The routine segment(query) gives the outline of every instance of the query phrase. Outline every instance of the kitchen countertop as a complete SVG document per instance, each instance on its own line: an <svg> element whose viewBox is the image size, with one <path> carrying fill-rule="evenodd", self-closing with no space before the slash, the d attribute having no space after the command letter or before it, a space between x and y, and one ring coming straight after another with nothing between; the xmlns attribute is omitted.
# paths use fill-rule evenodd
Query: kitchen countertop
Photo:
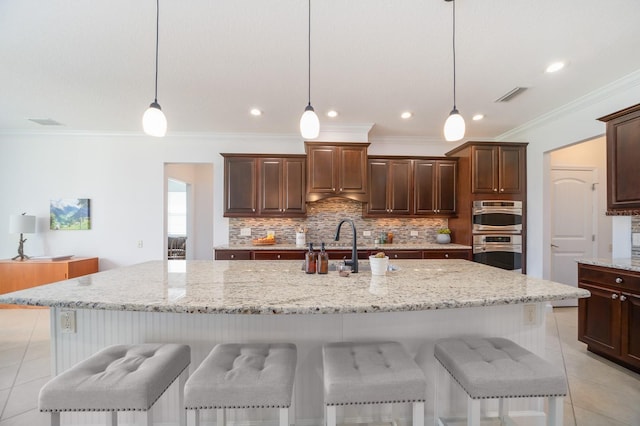
<svg viewBox="0 0 640 426"><path fill-rule="evenodd" d="M0 303L105 310L158 312L248 314L318 314L392 312L474 307L537 302L588 297L590 293L585 290L464 260L395 260L390 263L399 269L384 276L373 276L367 271L368 261L359 262L363 271L343 278L333 270L326 275L304 274L301 261L235 261L153 261L107 271L7 294L0 295Z"/></svg>
<svg viewBox="0 0 640 426"><path fill-rule="evenodd" d="M618 269L636 272L640 272L640 259L634 258L581 258L576 260L579 263L605 267Z"/></svg>
<svg viewBox="0 0 640 426"><path fill-rule="evenodd" d="M471 250L472 246L451 243L449 244L427 243L394 243L392 244L358 244L357 249L360 250ZM294 244L253 245L247 244L220 245L213 248L215 250L306 250L308 247L308 241L306 246L298 246ZM325 242L325 248L329 250L351 250L352 248L350 244L339 242ZM314 248L316 251L320 249L320 244L313 242Z"/></svg>

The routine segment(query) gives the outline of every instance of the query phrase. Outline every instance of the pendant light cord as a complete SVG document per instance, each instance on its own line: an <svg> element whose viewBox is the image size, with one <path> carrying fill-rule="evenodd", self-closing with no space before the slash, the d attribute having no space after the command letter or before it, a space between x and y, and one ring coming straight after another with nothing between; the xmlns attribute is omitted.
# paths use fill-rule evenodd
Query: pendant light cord
<svg viewBox="0 0 640 426"><path fill-rule="evenodd" d="M157 8L156 19L156 39L155 62L155 92L154 103L157 103L157 99L158 77L158 57L159 35L159 0L156 0L157 5L156 10Z"/></svg>
<svg viewBox="0 0 640 426"><path fill-rule="evenodd" d="M455 30L456 24L455 26L456 21L455 16L455 0L452 0L453 6L453 29L452 33L453 33L452 37L453 51L453 102L454 106L453 107L456 111L456 54L455 49L456 51L455 35L456 31Z"/></svg>
<svg viewBox="0 0 640 426"><path fill-rule="evenodd" d="M311 70L311 52L310 54L311 46L311 0L308 0L308 105L310 106L310 90Z"/></svg>

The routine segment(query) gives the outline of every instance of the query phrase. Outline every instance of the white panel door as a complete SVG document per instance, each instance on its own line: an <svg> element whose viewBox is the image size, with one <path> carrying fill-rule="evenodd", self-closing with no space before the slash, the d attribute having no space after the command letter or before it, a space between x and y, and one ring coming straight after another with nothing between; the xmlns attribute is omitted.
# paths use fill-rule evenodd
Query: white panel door
<svg viewBox="0 0 640 426"><path fill-rule="evenodd" d="M551 280L577 287L577 268L576 259L582 257L595 257L596 253L595 237L596 233L594 216L596 211L596 187L593 169L560 168L554 167L551 172ZM553 302L554 306L577 306L577 300L572 300Z"/></svg>

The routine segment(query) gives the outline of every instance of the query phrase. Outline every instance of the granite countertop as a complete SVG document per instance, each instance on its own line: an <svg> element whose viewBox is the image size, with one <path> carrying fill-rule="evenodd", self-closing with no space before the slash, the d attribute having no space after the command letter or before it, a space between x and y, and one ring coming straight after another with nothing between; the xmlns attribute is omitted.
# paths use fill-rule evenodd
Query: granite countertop
<svg viewBox="0 0 640 426"><path fill-rule="evenodd" d="M576 260L579 263L618 269L636 272L640 272L640 259L632 258L581 258Z"/></svg>
<svg viewBox="0 0 640 426"><path fill-rule="evenodd" d="M343 277L333 270L326 275L304 274L301 261L236 261L153 261L107 271L7 294L0 295L0 303L126 311L247 314L323 314L412 311L525 303L588 297L590 293L585 290L463 260L395 260L390 263L399 269L384 276L373 276L367 271ZM361 269L366 270L369 261L360 261Z"/></svg>
<svg viewBox="0 0 640 426"><path fill-rule="evenodd" d="M449 244L427 243L394 243L392 244L358 244L357 249L360 250L471 250L472 246L451 243ZM284 244L262 245L243 244L221 245L214 247L215 250L306 250L308 247L308 242L306 246L298 246L294 244ZM325 247L329 250L351 250L352 246L345 242L326 242ZM320 244L313 242L314 248L316 251L320 249Z"/></svg>

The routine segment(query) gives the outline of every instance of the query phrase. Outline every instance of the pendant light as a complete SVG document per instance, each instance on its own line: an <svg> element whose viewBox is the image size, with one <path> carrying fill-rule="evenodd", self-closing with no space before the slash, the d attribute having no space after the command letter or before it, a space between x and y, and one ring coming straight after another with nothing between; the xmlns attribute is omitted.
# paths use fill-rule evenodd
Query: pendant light
<svg viewBox="0 0 640 426"><path fill-rule="evenodd" d="M319 119L310 103L310 92L311 70L311 25L311 0L308 0L308 103L300 120L300 130L301 134L304 139L316 139L319 135L320 126Z"/></svg>
<svg viewBox="0 0 640 426"><path fill-rule="evenodd" d="M156 40L155 63L155 96L153 101L143 115L143 126L144 132L151 136L164 137L167 129L167 120L157 101L158 71L158 57L159 23L159 0L156 0L156 9L157 13L156 22Z"/></svg>
<svg viewBox="0 0 640 426"><path fill-rule="evenodd" d="M455 57L456 59L455 50L455 0L444 0L447 2L453 2L453 38L452 36L453 44L453 108L444 125L444 136L447 141L457 141L463 139L465 132L465 122L463 117L459 113L456 106L456 64Z"/></svg>

